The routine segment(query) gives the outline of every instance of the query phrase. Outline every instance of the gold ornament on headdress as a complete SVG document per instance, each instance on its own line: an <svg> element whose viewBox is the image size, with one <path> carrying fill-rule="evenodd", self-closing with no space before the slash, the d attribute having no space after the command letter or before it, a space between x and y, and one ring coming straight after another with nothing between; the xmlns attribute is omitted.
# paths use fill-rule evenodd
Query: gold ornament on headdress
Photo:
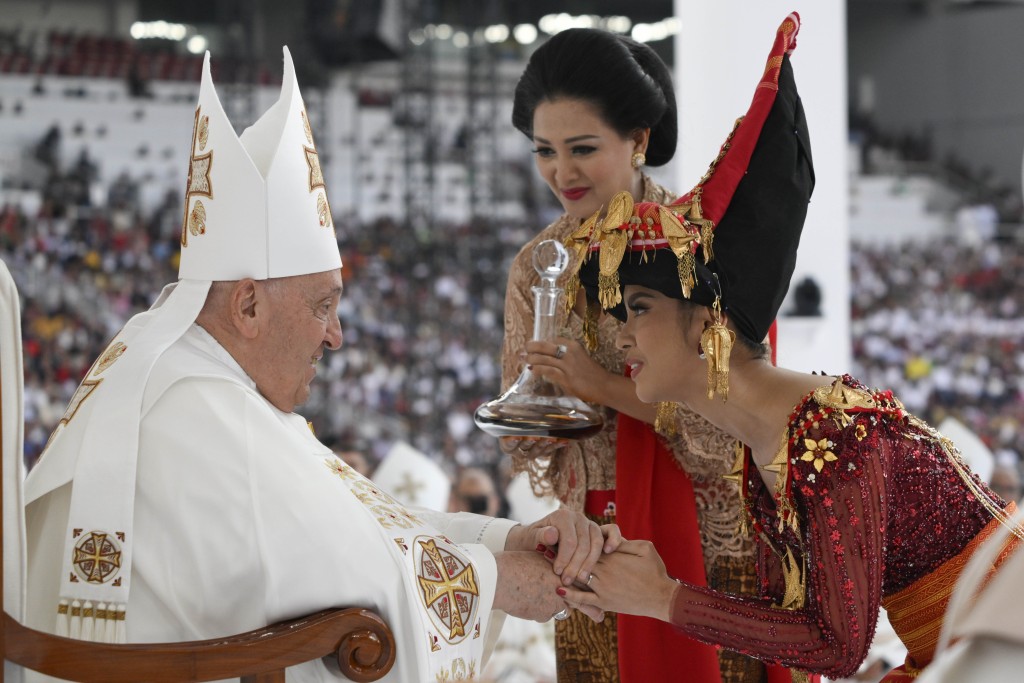
<svg viewBox="0 0 1024 683"><path fill-rule="evenodd" d="M729 360L735 340L735 333L723 324L721 317L721 310L720 297L716 297L711 309L714 320L712 324L705 328L701 336L701 346L708 365L707 376L707 397L712 400L716 394L721 394L723 401L727 401L729 386Z"/></svg>
<svg viewBox="0 0 1024 683"><path fill-rule="evenodd" d="M618 228L632 217L634 206L633 197L627 192L620 192L613 197L609 204L607 212L600 226L600 238L601 246L599 258L599 299L604 310L611 309L622 301L618 271L629 240L627 234Z"/></svg>
<svg viewBox="0 0 1024 683"><path fill-rule="evenodd" d="M696 228L699 235L699 243L702 247L704 262L709 263L714 257L712 248L715 223L703 217L701 202L703 188L702 184L698 184L689 194L689 200L672 206L678 215L682 215L687 223Z"/></svg>
<svg viewBox="0 0 1024 683"><path fill-rule="evenodd" d="M563 244L569 252L576 256L570 262L574 264L564 289L565 293L564 302L566 316L570 313L574 307L580 285L579 271L583 263L589 257L588 253L594 229L597 224L600 208L568 237L564 240Z"/></svg>
<svg viewBox="0 0 1024 683"><path fill-rule="evenodd" d="M689 299L695 282L695 261L693 251L693 242L699 241L696 235L686 230L677 214L662 206L658 206L658 211L663 234L678 261L677 267L682 291L685 298Z"/></svg>
<svg viewBox="0 0 1024 683"><path fill-rule="evenodd" d="M591 255L591 248L596 243L599 247L598 299L601 307L588 308L583 330L594 330L596 345L596 318L600 309L612 309L622 301L619 271L625 253L634 240L649 240L653 252L658 233L655 226L660 225L662 234L677 259L679 281L684 298L689 299L696 282L696 246L706 242L700 235L702 230L708 234L706 241L710 242L713 223L702 218L700 211L700 193L698 187L689 203L681 204L646 206L641 217L630 193L622 191L613 197L603 218L599 218L601 209L580 225L563 243L567 250L575 254L574 265L565 286L565 306L567 315L574 306L580 285L579 270ZM647 244L640 250L642 262L647 260ZM709 247L705 245L705 254L709 253Z"/></svg>

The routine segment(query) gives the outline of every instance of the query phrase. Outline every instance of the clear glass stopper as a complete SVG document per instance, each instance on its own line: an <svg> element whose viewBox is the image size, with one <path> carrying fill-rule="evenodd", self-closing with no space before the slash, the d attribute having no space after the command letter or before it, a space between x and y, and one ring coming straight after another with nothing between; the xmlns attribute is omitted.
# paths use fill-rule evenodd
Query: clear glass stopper
<svg viewBox="0 0 1024 683"><path fill-rule="evenodd" d="M474 414L475 424L490 435L568 439L581 439L597 433L603 425L603 419L596 410L575 396L565 394L559 386L533 374L527 366L512 386L501 396L480 406ZM556 283L569 264L569 253L558 240L544 240L534 248L533 263L541 279L541 285L533 287L535 313L533 340L551 340L557 336L557 318L564 292Z"/></svg>

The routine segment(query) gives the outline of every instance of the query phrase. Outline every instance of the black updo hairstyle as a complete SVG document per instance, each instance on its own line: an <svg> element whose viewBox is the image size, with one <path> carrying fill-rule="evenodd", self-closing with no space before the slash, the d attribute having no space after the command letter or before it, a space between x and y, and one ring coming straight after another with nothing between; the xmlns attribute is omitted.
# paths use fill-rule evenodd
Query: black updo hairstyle
<svg viewBox="0 0 1024 683"><path fill-rule="evenodd" d="M569 29L556 34L533 53L515 89L512 117L513 126L529 138L533 138L533 118L536 107L542 102L564 97L588 101L595 106L606 123L624 137L636 129L651 128L646 155L647 166L662 166L674 157L678 137L677 114L673 84L668 67L650 47L624 36L598 29Z"/></svg>

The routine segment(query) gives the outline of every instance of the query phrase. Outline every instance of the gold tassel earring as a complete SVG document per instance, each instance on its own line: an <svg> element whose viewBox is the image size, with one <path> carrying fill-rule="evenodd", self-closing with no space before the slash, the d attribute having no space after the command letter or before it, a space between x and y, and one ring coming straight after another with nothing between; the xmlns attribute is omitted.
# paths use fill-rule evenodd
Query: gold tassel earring
<svg viewBox="0 0 1024 683"><path fill-rule="evenodd" d="M720 297L716 297L711 309L714 320L702 333L700 344L708 365L707 378L707 398L713 399L716 393L721 395L724 401L728 399L729 367L730 356L735 340L735 333L722 323L720 301Z"/></svg>
<svg viewBox="0 0 1024 683"><path fill-rule="evenodd" d="M598 342L598 332L599 318L601 310L600 304L588 299L583 322L583 334L587 350L592 354L597 350Z"/></svg>
<svg viewBox="0 0 1024 683"><path fill-rule="evenodd" d="M660 434L667 437L672 437L676 436L678 432L675 417L675 403L668 401L657 402L656 418L654 424L655 431Z"/></svg>

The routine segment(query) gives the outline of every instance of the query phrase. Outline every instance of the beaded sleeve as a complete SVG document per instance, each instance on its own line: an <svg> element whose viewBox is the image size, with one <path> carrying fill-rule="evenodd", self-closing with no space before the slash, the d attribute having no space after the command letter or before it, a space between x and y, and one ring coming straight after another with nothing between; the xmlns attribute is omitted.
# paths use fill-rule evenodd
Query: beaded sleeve
<svg viewBox="0 0 1024 683"><path fill-rule="evenodd" d="M844 482L824 471L815 473L821 497L818 505L799 506L806 515L802 521L799 545L806 549L801 558L791 545L779 549L783 554L782 564L793 563L790 571L806 572L806 605L795 610L782 607L788 595L780 601L737 597L683 583L673 606L672 622L688 635L702 641L717 643L760 659L837 678L853 674L864 659L871 640L881 600L882 573L881 568L886 512L885 497L876 494L884 488L883 458L873 457L861 460L859 476ZM787 526L784 537L793 538L793 530Z"/></svg>
<svg viewBox="0 0 1024 683"><path fill-rule="evenodd" d="M927 574L960 552L992 518L970 486L966 486L938 435L911 414L888 392L870 393L848 375L811 393L793 412L778 457L764 469L777 473L776 490L770 494L746 455L737 469L750 524L757 533L761 552L761 593L776 599L746 599L684 584L677 592L671 621L690 636L784 665L839 678L852 674L863 660L870 645L883 595L893 594ZM978 491L989 494L977 480Z"/></svg>

